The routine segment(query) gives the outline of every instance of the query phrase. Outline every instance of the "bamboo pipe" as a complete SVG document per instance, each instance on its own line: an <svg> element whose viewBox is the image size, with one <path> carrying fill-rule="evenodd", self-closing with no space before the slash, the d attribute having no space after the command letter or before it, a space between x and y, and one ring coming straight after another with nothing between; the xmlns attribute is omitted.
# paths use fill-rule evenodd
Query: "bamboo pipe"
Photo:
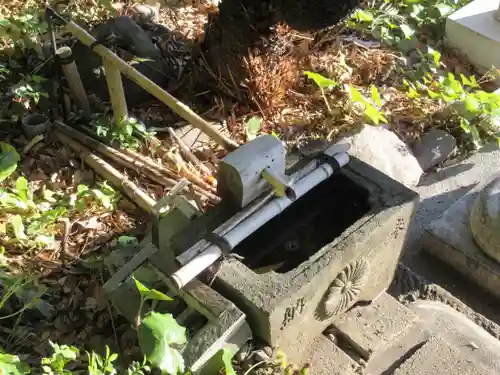
<svg viewBox="0 0 500 375"><path fill-rule="evenodd" d="M127 177L100 158L92 153L85 147L70 137L60 132L56 132L57 136L62 143L70 146L73 150L79 154L83 161L102 177L107 180L116 187L121 189L128 197L147 213L153 213L156 202L153 198L149 197L145 192L132 182L127 179Z"/></svg>
<svg viewBox="0 0 500 375"><path fill-rule="evenodd" d="M172 187L176 185L177 181L160 173L169 171L165 169L161 169L162 166L151 163L149 164L142 160L138 156L134 157L128 154L108 146L85 134L57 120L55 124L58 129L73 138L79 140L88 147L111 159L117 163L123 166L144 174L152 180L166 187ZM195 185L193 188L195 192L199 197L208 199L213 203L217 203L221 200L215 195L209 191L206 191L200 187ZM184 191L189 192L189 188L185 188Z"/></svg>
<svg viewBox="0 0 500 375"><path fill-rule="evenodd" d="M89 102L77 67L74 61L72 56L72 52L71 48L67 46L64 46L57 49L56 53L59 59L61 66L61 68L65 76L68 83L69 88L71 92L76 99L80 108L84 111L85 118L90 119L91 114L91 110Z"/></svg>
<svg viewBox="0 0 500 375"><path fill-rule="evenodd" d="M126 119L128 115L128 111L124 89L121 74L119 70L115 66L112 62L106 59L103 59L103 64L105 72L107 85L112 106L114 117L114 122L116 127L119 128L123 126L122 120Z"/></svg>
<svg viewBox="0 0 500 375"><path fill-rule="evenodd" d="M294 202L287 197L281 197L274 199L226 233L223 237L224 243L232 250L245 239L287 208ZM223 253L221 248L214 244L205 249L202 253L193 258L174 273L170 277L178 289L182 288L220 258ZM293 185L294 189L298 198L302 197L317 185L331 176L340 168L347 164L349 160L347 153L340 153L332 157L336 159L338 165L337 169L327 163L319 165L320 166Z"/></svg>
<svg viewBox="0 0 500 375"><path fill-rule="evenodd" d="M95 38L85 30L72 21L68 21L65 26L67 30L77 37L81 42L90 47L93 46L93 51L103 58L106 61L113 64L119 71L171 108L175 112L191 124L205 133L228 151L232 151L238 147L238 144L225 135L220 132L194 112L190 108L149 79L119 57L103 45L99 44Z"/></svg>

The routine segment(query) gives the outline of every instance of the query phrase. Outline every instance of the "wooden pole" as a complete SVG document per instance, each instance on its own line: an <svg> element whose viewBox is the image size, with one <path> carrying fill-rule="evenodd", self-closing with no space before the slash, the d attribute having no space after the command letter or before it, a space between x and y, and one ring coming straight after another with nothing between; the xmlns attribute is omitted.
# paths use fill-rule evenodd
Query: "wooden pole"
<svg viewBox="0 0 500 375"><path fill-rule="evenodd" d="M86 119L90 119L91 113L91 109L79 72L72 56L72 51L70 47L64 46L57 49L56 53L59 59L60 64L69 86L71 93L76 99L80 108L84 111L84 115Z"/></svg>
<svg viewBox="0 0 500 375"><path fill-rule="evenodd" d="M167 105L175 112L191 124L202 131L227 150L231 151L237 148L238 144L225 135L220 132L210 124L194 112L190 108L149 79L119 57L103 45L97 43L96 39L85 30L72 21L66 23L66 29L78 38L83 43L88 46L93 46L93 51L102 57L104 61L114 65L123 74L161 101Z"/></svg>
<svg viewBox="0 0 500 375"><path fill-rule="evenodd" d="M114 115L115 126L120 127L123 125L122 120L128 117L128 112L124 89L121 74L119 70L115 67L113 63L108 60L103 59L103 64L105 71L107 84L108 88L113 111Z"/></svg>

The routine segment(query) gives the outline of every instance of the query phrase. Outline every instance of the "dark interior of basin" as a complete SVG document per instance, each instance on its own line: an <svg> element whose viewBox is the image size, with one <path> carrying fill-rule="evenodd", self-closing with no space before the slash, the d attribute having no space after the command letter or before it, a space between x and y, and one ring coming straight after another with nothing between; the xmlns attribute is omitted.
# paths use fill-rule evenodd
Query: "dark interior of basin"
<svg viewBox="0 0 500 375"><path fill-rule="evenodd" d="M294 269L313 255L325 245L331 242L353 224L370 211L369 194L368 190L359 185L343 174L338 174L325 181L311 190L307 194L296 201L286 210L263 226L235 248L233 252L243 257L242 262L248 267L258 273L264 273L272 270L279 273L284 273Z"/></svg>

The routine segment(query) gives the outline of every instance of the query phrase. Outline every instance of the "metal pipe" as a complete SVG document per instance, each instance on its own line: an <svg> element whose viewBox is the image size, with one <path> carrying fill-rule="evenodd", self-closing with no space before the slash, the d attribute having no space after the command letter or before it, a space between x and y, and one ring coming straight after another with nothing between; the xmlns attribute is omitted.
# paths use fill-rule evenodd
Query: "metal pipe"
<svg viewBox="0 0 500 375"><path fill-rule="evenodd" d="M254 214L250 216L230 231L224 237L225 241L232 249L270 220L277 216L293 203L287 196L274 199ZM211 245L185 265L174 273L171 278L178 288L182 288L222 256L222 250L216 245ZM327 179L336 172L336 168L327 163L319 165L320 166L293 185L298 198L303 196L320 183ZM350 157L345 153L341 153L333 156L336 160L339 166L342 167L348 163Z"/></svg>

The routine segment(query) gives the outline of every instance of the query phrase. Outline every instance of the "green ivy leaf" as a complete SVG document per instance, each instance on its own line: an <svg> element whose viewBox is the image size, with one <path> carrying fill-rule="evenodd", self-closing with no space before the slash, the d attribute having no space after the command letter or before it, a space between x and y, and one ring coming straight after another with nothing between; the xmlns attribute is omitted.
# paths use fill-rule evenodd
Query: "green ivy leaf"
<svg viewBox="0 0 500 375"><path fill-rule="evenodd" d="M27 179L24 177L19 177L16 181L16 192L19 197L25 202L28 202L32 200L32 194L29 187Z"/></svg>
<svg viewBox="0 0 500 375"><path fill-rule="evenodd" d="M372 13L368 11L364 10L360 10L355 13L355 17L358 21L367 22L372 22L374 19L374 17Z"/></svg>
<svg viewBox="0 0 500 375"><path fill-rule="evenodd" d="M15 215L10 218L9 222L11 225L16 239L21 240L26 239L27 237L25 233L25 229L22 218L20 215Z"/></svg>
<svg viewBox="0 0 500 375"><path fill-rule="evenodd" d="M338 82L336 81L323 76L320 74L309 71L305 71L304 74L310 79L314 81L317 86L323 90L328 89L335 88L338 84Z"/></svg>
<svg viewBox="0 0 500 375"><path fill-rule="evenodd" d="M7 143L0 142L0 151L1 149L0 158L0 182L6 179L17 169L17 165L20 160L20 156L14 147Z"/></svg>
<svg viewBox="0 0 500 375"><path fill-rule="evenodd" d="M381 107L382 105L382 101L378 90L376 86L372 85L371 85L370 89L371 93L371 97L376 104L377 106Z"/></svg>
<svg viewBox="0 0 500 375"><path fill-rule="evenodd" d="M408 39L412 37L415 33L415 30L408 25L406 24L401 24L400 27L406 39Z"/></svg>
<svg viewBox="0 0 500 375"><path fill-rule="evenodd" d="M138 335L139 345L142 352L153 366L157 367L163 372L172 375L176 375L184 371L184 361L178 350L172 347L172 345L183 345L187 342L186 335L186 329L178 324L171 314L162 314L155 312L149 312L142 321L138 329Z"/></svg>
<svg viewBox="0 0 500 375"><path fill-rule="evenodd" d="M167 301L172 301L172 299L161 292L154 289L150 289L140 282L134 277L133 276L134 283L135 281L136 286L144 301L148 300Z"/></svg>
<svg viewBox="0 0 500 375"><path fill-rule="evenodd" d="M261 125L262 121L261 118L254 116L247 121L246 126L248 134L255 136L259 133L261 129Z"/></svg>
<svg viewBox="0 0 500 375"><path fill-rule="evenodd" d="M479 101L475 98L472 96L470 95L465 98L464 102L466 110L472 113L476 113L480 112L480 105Z"/></svg>
<svg viewBox="0 0 500 375"><path fill-rule="evenodd" d="M381 121L386 122L385 118L376 108L369 104L366 104L365 109L365 114L375 125L379 125Z"/></svg>
<svg viewBox="0 0 500 375"><path fill-rule="evenodd" d="M236 375L236 372L232 364L232 360L234 355L231 351L226 348L223 348L222 360L224 365L225 371L225 375Z"/></svg>
<svg viewBox="0 0 500 375"><path fill-rule="evenodd" d="M470 133L472 137L473 142L476 149L480 148L482 144L480 135L478 129L475 125L471 125L470 128L471 132Z"/></svg>
<svg viewBox="0 0 500 375"><path fill-rule="evenodd" d="M446 17L452 13L453 13L455 9L451 6L445 3L439 3L435 5L435 7L439 12L441 16L442 17Z"/></svg>
<svg viewBox="0 0 500 375"><path fill-rule="evenodd" d="M363 96L357 89L352 86L348 85L348 89L350 90L351 98L352 101L354 102L361 103L365 104L367 102L365 98Z"/></svg>
<svg viewBox="0 0 500 375"><path fill-rule="evenodd" d="M139 243L136 237L127 236L123 235L125 236L120 236L118 239L118 245L125 247L126 246L135 246Z"/></svg>
<svg viewBox="0 0 500 375"><path fill-rule="evenodd" d="M29 374L31 371L29 365L21 361L18 356L7 354L0 353L0 374L11 375L20 375Z"/></svg>

